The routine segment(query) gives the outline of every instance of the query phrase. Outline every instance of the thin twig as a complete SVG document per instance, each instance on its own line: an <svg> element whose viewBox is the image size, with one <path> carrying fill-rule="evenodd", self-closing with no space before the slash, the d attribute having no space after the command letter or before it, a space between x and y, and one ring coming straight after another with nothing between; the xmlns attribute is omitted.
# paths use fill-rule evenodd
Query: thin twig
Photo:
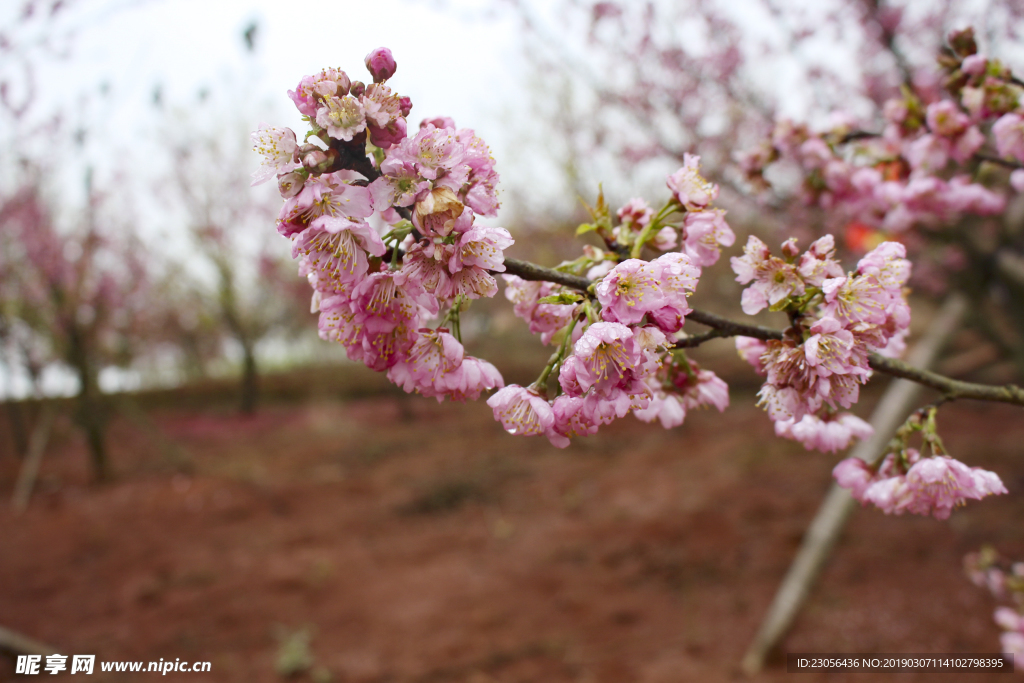
<svg viewBox="0 0 1024 683"><path fill-rule="evenodd" d="M1011 160L1000 157L995 155L982 153L975 153L974 158L980 161L986 161L1004 166L1009 168L1018 169L1024 168L1024 164Z"/></svg>

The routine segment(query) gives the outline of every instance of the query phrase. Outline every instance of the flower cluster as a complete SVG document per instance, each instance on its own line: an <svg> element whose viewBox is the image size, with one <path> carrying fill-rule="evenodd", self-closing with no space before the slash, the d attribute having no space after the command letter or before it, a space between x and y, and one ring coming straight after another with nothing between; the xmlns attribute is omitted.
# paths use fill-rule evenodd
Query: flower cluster
<svg viewBox="0 0 1024 683"><path fill-rule="evenodd" d="M942 455L922 457L916 449L909 448L900 452L887 454L876 469L857 458L847 458L835 466L833 474L839 485L850 490L854 498L863 504L869 502L887 514L901 515L905 512L922 515L932 515L938 519L947 519L954 508L963 505L968 499L979 500L990 495L1008 493L997 474L978 468L970 468L953 458Z"/></svg>
<svg viewBox="0 0 1024 683"><path fill-rule="evenodd" d="M557 369L557 397L546 401L546 387L543 380L528 388L510 385L487 401L507 431L516 434L543 434L558 447L568 446L570 437L595 434L599 427L632 412L647 423L658 418L666 429L681 424L688 409L711 404L722 410L728 405L728 387L713 373L687 361L683 352L670 352L670 337L680 331L690 309L686 297L694 291L702 270L685 253L668 252L650 262L629 258L610 268L593 286L597 301L558 303L554 285L528 282L507 276L507 293L518 315L529 322L532 330L547 341L560 331L565 336L548 370Z"/></svg>
<svg viewBox="0 0 1024 683"><path fill-rule="evenodd" d="M977 586L987 588L999 601L1010 601L1014 606L1000 606L994 612L993 617L995 622L1003 631L1000 637L1003 653L1014 656L1015 661L1019 662L1024 655L1024 562L1011 563L1000 557L992 547L986 545L981 551L968 554L964 559L964 568L971 581Z"/></svg>
<svg viewBox="0 0 1024 683"><path fill-rule="evenodd" d="M631 249L634 257L639 256L641 247L648 246L657 251L667 252L678 247L696 266L707 267L717 262L722 247L732 246L736 237L725 220L725 211L711 206L720 189L700 175L698 155L684 154L684 165L667 179L667 185L671 192L671 198L661 210L656 212L641 198L633 198L616 212L620 223L609 230L610 220L602 226L601 205L595 213L595 227L613 249L622 248ZM673 219L673 213L682 215Z"/></svg>
<svg viewBox="0 0 1024 683"><path fill-rule="evenodd" d="M365 58L374 83L354 82L340 69L325 69L318 75L304 77L289 95L309 125L314 144L298 145L294 131L263 127L253 135L256 150L264 159L255 177L258 183L276 175L284 201L277 230L292 242L293 254L314 290L312 310L319 313L320 337L343 344L349 357L381 372L406 390L438 398L476 399L485 391L504 386L501 376L491 363L465 355L459 336L459 316L470 300L497 294L497 283L490 272L503 270L503 251L514 242L506 230L477 224L476 216L496 216L498 175L486 144L470 129L457 129L449 118L426 119L416 134L408 137L406 119L412 104L383 84L395 74L396 63L388 50L380 47ZM427 322L439 318L433 330Z"/></svg>
<svg viewBox="0 0 1024 683"><path fill-rule="evenodd" d="M902 352L911 314L902 292L911 270L901 243L884 242L862 258L853 273L845 273L834 257L834 240L830 234L817 240L801 255L794 239L782 244L782 257L773 255L764 242L751 235L741 257L730 260L738 282L749 285L742 294L743 311L753 315L766 308L789 313L793 324L783 340L762 341L741 337L736 340L740 354L767 378L758 397L776 426L776 434L801 441L806 447L830 451L845 448L853 438L865 438L871 434L870 426L854 416L837 412L839 408L848 408L859 399L859 387L869 379L868 352L896 355Z"/></svg>
<svg viewBox="0 0 1024 683"><path fill-rule="evenodd" d="M601 194L578 233L596 232L604 247L585 246L581 257L548 271L520 263L503 278L516 315L556 351L534 384L506 386L494 365L464 353L459 319L472 300L496 295L495 273L506 272L504 251L514 242L506 230L477 223L477 218L496 216L498 178L490 152L481 138L444 117L425 119L411 136L405 122L412 104L383 85L397 70L392 54L382 47L365 58L373 84L354 82L335 68L304 79L290 95L310 127L302 145L292 130L262 127L252 137L263 160L256 182L275 176L284 201L277 225L312 288L321 337L344 345L349 357L383 373L403 390L441 399L471 400L495 389L487 404L509 434L546 436L558 448L632 412L640 420L678 427L692 408L729 406L728 386L720 378L687 357L684 347L698 344L682 332L703 267L713 265L736 238L714 203L720 188L700 175L699 157L686 154L683 166L666 180L671 195L658 211L636 197L613 213ZM778 256L753 235L731 265L744 289L741 304L748 315L767 309L788 314L790 325L780 339L737 338L738 351L766 380L758 396L780 434L822 451L837 451L871 434L870 426L842 409L851 407L870 375L869 354L899 355L911 318L903 292L911 271L902 243L882 241L847 274L836 259L834 238L826 234L801 253L795 238L785 241ZM910 426L925 431L933 456L925 458L905 444L875 469L858 460L844 460L836 469L837 481L887 512L929 514L944 518L961 502L1005 491L997 475L957 463L940 448L932 414ZM945 105L930 107L920 117L942 149L957 160L976 151L976 127L956 109ZM807 137L798 147L806 162L834 163L829 151ZM1012 119L1001 134L1008 154L1017 154ZM988 196L967 188L982 203Z"/></svg>
<svg viewBox="0 0 1024 683"><path fill-rule="evenodd" d="M949 35L951 50L938 60L946 72L945 89L921 87L886 102L877 121L863 123L839 112L832 127L820 133L786 120L777 123L769 139L740 157L740 164L754 186L770 187L769 178L787 178L782 168L794 169L804 180L797 195L807 204L824 210L823 217L835 233L845 233L849 245L859 252L894 234L908 245L921 266L914 275L921 285L937 292L948 287L949 273L962 270L971 260L970 240L960 234L950 235L947 228L967 216L992 216L1006 211L1008 193L998 187L1002 184L1024 193L1024 109L1021 85L1003 65L978 53L969 29ZM778 183L779 195L787 195L784 181ZM929 241L935 248L921 248Z"/></svg>

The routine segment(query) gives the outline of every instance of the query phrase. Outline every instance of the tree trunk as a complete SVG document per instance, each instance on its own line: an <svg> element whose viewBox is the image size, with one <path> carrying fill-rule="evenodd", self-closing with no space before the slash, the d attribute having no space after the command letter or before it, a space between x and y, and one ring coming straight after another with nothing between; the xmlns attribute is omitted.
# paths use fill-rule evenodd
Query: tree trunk
<svg viewBox="0 0 1024 683"><path fill-rule="evenodd" d="M102 394L99 387L97 372L90 358L80 330L73 327L70 337L70 352L71 360L79 379L80 387L77 399L77 419L85 435L92 465L95 482L109 481L111 475L105 440L105 417L102 404Z"/></svg>
<svg viewBox="0 0 1024 683"><path fill-rule="evenodd" d="M15 446L15 452L18 457L24 457L28 448L28 439L21 407L12 397L8 397L5 403L13 441Z"/></svg>
<svg viewBox="0 0 1024 683"><path fill-rule="evenodd" d="M34 429L27 454L23 461L16 484L14 494L12 498L12 507L16 515L23 513L27 508L33 487L38 474L42 459L50 434L56 411L55 405L48 402L42 408Z"/></svg>
<svg viewBox="0 0 1024 683"><path fill-rule="evenodd" d="M253 345L246 339L242 344L243 352L243 370L240 408L242 413L249 415L255 412L258 399L258 370Z"/></svg>

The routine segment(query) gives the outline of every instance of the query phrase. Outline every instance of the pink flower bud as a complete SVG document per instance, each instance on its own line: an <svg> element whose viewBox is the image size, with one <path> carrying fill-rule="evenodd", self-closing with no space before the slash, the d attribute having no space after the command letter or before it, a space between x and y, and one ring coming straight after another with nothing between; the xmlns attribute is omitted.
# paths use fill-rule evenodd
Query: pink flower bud
<svg viewBox="0 0 1024 683"><path fill-rule="evenodd" d="M420 125L421 130L428 128L443 129L449 128L454 129L456 128L454 120L452 118L444 116L438 116L436 117L428 118L423 120Z"/></svg>
<svg viewBox="0 0 1024 683"><path fill-rule="evenodd" d="M400 96L399 99L400 107L400 111L403 117L408 117L411 111L412 105L411 99L406 96Z"/></svg>
<svg viewBox="0 0 1024 683"><path fill-rule="evenodd" d="M395 74L396 68L396 63L390 50L384 47L380 47L372 51L366 56L365 61L366 66L373 77L375 83L381 83L389 79Z"/></svg>
<svg viewBox="0 0 1024 683"><path fill-rule="evenodd" d="M360 81L352 81L349 92L353 97L358 98L362 96L365 91L365 84Z"/></svg>
<svg viewBox="0 0 1024 683"><path fill-rule="evenodd" d="M302 174L295 172L291 172L278 177L279 190L282 198L287 199L294 197L302 190L305 182L305 178Z"/></svg>
<svg viewBox="0 0 1024 683"><path fill-rule="evenodd" d="M326 152L317 148L305 152L302 156L302 164L307 168L314 168L326 161L327 157Z"/></svg>

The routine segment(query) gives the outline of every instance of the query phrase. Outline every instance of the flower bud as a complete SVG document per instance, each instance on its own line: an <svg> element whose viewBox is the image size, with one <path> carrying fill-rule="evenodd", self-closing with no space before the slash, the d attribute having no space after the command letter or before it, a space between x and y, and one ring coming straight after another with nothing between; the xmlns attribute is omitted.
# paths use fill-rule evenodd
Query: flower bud
<svg viewBox="0 0 1024 683"><path fill-rule="evenodd" d="M948 36L948 41L951 48L961 57L966 57L977 53L977 45L972 27L968 27L964 29L950 32Z"/></svg>
<svg viewBox="0 0 1024 683"><path fill-rule="evenodd" d="M789 258L793 258L800 254L800 250L797 244L797 238L790 238L783 243L781 249L784 255Z"/></svg>
<svg viewBox="0 0 1024 683"><path fill-rule="evenodd" d="M408 117L411 111L412 103L410 98L406 96L400 96L399 100L400 104L400 111L403 117Z"/></svg>
<svg viewBox="0 0 1024 683"><path fill-rule="evenodd" d="M389 48L380 47L370 52L365 59L365 63L372 76L375 83L381 83L389 79L395 74L396 68L396 63Z"/></svg>
<svg viewBox="0 0 1024 683"><path fill-rule="evenodd" d="M312 145L309 146L314 148L305 152L302 155L302 165L307 168L315 168L327 160L327 156L324 151Z"/></svg>
<svg viewBox="0 0 1024 683"><path fill-rule="evenodd" d="M428 118L423 120L420 125L420 129L431 127L438 129L443 129L447 128L454 129L456 128L454 120L452 118L444 116L436 116L438 117Z"/></svg>
<svg viewBox="0 0 1024 683"><path fill-rule="evenodd" d="M349 94L356 98L361 97L365 91L365 84L359 81L352 81L350 87Z"/></svg>
<svg viewBox="0 0 1024 683"><path fill-rule="evenodd" d="M288 199L294 197L301 191L304 185L305 179L303 174L296 172L290 172L279 177L278 180L279 191L283 199Z"/></svg>

